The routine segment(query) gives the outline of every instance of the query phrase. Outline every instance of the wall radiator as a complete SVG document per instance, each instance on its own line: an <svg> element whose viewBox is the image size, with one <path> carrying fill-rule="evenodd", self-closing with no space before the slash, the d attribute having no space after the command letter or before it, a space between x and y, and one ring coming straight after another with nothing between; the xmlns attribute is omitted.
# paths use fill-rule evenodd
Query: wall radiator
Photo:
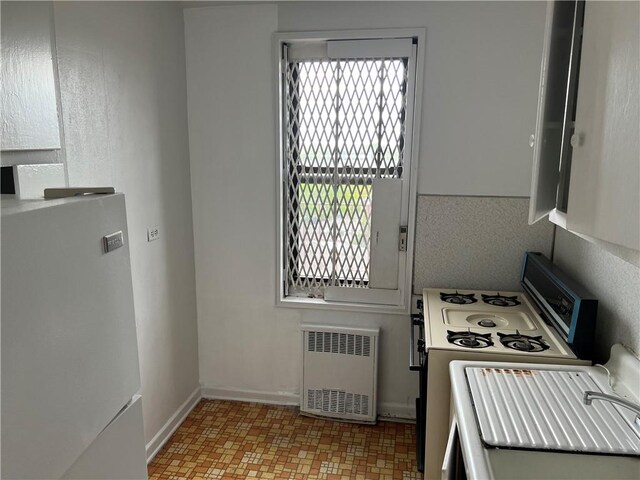
<svg viewBox="0 0 640 480"><path fill-rule="evenodd" d="M372 329L311 325L302 325L303 353L303 362L301 388L301 413L365 423L375 423L377 408L377 368L379 329Z"/></svg>

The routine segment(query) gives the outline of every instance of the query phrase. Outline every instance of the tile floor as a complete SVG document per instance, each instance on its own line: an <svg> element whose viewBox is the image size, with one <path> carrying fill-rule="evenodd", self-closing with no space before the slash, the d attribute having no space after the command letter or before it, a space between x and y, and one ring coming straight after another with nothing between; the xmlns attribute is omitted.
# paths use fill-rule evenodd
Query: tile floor
<svg viewBox="0 0 640 480"><path fill-rule="evenodd" d="M148 468L150 480L207 479L363 479L381 479L416 480L422 478L415 468L415 425L401 423L381 422L374 426L343 423L300 416L296 408L216 400L202 400L158 454Z"/></svg>

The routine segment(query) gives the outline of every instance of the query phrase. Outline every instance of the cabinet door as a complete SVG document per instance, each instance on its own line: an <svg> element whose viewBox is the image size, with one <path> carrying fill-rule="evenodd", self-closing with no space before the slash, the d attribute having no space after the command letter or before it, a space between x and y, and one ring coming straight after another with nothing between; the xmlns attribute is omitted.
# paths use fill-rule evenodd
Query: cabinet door
<svg viewBox="0 0 640 480"><path fill-rule="evenodd" d="M566 227L572 231L640 251L640 160L639 137L640 127L639 112L640 2L586 2L584 28L576 117L575 134L572 140L573 152Z"/></svg>
<svg viewBox="0 0 640 480"><path fill-rule="evenodd" d="M534 150L529 220L530 225L548 215L557 206L557 195L563 155L563 141L573 109L574 91L571 87L576 83L572 72L576 71L577 58L573 49L579 48L580 36L579 32L582 8L582 2L554 1L547 2L547 10L539 92L539 99L535 134L529 139Z"/></svg>

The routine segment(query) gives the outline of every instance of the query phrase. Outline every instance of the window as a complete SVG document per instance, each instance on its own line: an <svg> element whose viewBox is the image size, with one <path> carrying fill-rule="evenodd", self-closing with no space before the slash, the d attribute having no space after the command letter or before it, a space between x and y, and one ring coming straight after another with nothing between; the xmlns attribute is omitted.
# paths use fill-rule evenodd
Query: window
<svg viewBox="0 0 640 480"><path fill-rule="evenodd" d="M412 173L411 162L417 39L408 37L359 40L349 39L323 40L282 38L278 45L280 56L280 172L281 198L280 271L281 297L291 299L320 299L324 302L340 302L404 306L405 278L409 271L407 248L409 231L408 218Z"/></svg>

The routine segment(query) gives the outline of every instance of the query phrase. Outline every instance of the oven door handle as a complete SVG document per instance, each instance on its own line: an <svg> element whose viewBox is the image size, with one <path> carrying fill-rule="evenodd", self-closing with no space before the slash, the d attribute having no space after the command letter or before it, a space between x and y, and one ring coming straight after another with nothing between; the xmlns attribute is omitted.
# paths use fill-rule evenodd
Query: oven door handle
<svg viewBox="0 0 640 480"><path fill-rule="evenodd" d="M409 369L412 371L419 371L423 367L421 363L415 364L415 357L415 327L418 326L419 330L419 337L417 347L417 349L421 357L424 353L424 321L420 315L411 315L410 336L409 363Z"/></svg>

